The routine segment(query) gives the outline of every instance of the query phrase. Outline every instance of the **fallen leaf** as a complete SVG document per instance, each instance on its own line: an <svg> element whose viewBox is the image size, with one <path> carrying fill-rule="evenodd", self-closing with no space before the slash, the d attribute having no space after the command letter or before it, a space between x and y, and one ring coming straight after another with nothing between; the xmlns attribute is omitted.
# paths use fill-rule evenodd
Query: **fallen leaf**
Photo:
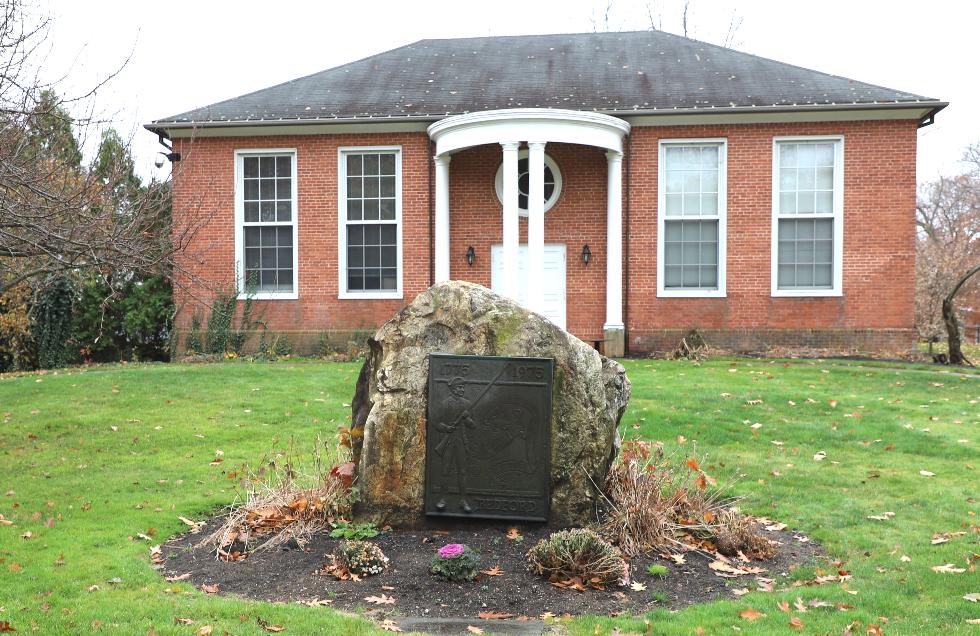
<svg viewBox="0 0 980 636"><path fill-rule="evenodd" d="M806 613L806 606L803 601L801 597L797 597L796 601L794 602L794 606L796 610L802 613Z"/></svg>
<svg viewBox="0 0 980 636"><path fill-rule="evenodd" d="M500 576L503 574L503 570L498 566L493 567L486 570L481 570L480 572L488 576Z"/></svg>
<svg viewBox="0 0 980 636"><path fill-rule="evenodd" d="M257 617L257 624L264 630L271 633L276 633L283 632L285 628L283 626L279 625L272 624L262 619Z"/></svg>
<svg viewBox="0 0 980 636"><path fill-rule="evenodd" d="M932 566L932 571L939 573L954 573L956 574L965 572L966 570L962 568L957 568L951 563L947 563L940 566Z"/></svg>
<svg viewBox="0 0 980 636"><path fill-rule="evenodd" d="M816 461L821 461L826 458L827 454L825 451L820 451L813 455L813 459Z"/></svg>
<svg viewBox="0 0 980 636"><path fill-rule="evenodd" d="M190 618L179 617L175 617L174 620L176 624L190 625L194 623L194 620Z"/></svg>
<svg viewBox="0 0 980 636"><path fill-rule="evenodd" d="M204 593L209 594L217 594L219 591L219 584L203 584L199 587Z"/></svg>
<svg viewBox="0 0 980 636"><path fill-rule="evenodd" d="M935 476L935 473L925 470L921 470L920 469L919 474L926 477L930 477Z"/></svg>
<svg viewBox="0 0 980 636"><path fill-rule="evenodd" d="M802 620L795 616L790 619L789 624L792 629L802 630L804 626Z"/></svg>
<svg viewBox="0 0 980 636"><path fill-rule="evenodd" d="M751 607L750 607L740 612L739 616L744 619L751 622L756 620L767 615Z"/></svg>
<svg viewBox="0 0 980 636"><path fill-rule="evenodd" d="M686 461L686 465L692 470L696 471L700 471L700 467L696 459L691 458Z"/></svg>
<svg viewBox="0 0 980 636"><path fill-rule="evenodd" d="M168 577L165 578L165 581L170 582L175 582L185 580L191 576L192 572L187 572L180 575Z"/></svg>
<svg viewBox="0 0 980 636"><path fill-rule="evenodd" d="M369 596L364 599L370 603L379 605L386 604L394 604L396 599L383 593L379 596Z"/></svg>
<svg viewBox="0 0 980 636"><path fill-rule="evenodd" d="M539 615L540 619L545 621L556 618L555 617L555 613L554 615L550 610Z"/></svg>
<svg viewBox="0 0 980 636"><path fill-rule="evenodd" d="M500 620L512 618L515 615L508 613L502 613L491 611L485 611L478 614L478 618L488 620Z"/></svg>
<svg viewBox="0 0 980 636"><path fill-rule="evenodd" d="M980 600L980 593L971 593L963 596L962 598L966 600L971 602L976 603Z"/></svg>
<svg viewBox="0 0 980 636"><path fill-rule="evenodd" d="M895 512L884 512L879 515L870 515L866 518L873 520L877 520L884 521L889 519L895 516Z"/></svg>
<svg viewBox="0 0 980 636"><path fill-rule="evenodd" d="M210 625L204 625L198 629L195 633L199 636L205 636L209 635L213 633L213 627Z"/></svg>
<svg viewBox="0 0 980 636"><path fill-rule="evenodd" d="M511 540L515 540L521 537L520 533L516 527L511 527L507 529L506 535L506 539L507 538Z"/></svg>
<svg viewBox="0 0 980 636"><path fill-rule="evenodd" d="M646 585L640 582L634 582L630 584L630 588L634 591L644 591L648 588Z"/></svg>
<svg viewBox="0 0 980 636"><path fill-rule="evenodd" d="M469 625L467 626L467 630L469 633L478 634L483 634L484 630L478 627Z"/></svg>
<svg viewBox="0 0 980 636"><path fill-rule="evenodd" d="M788 601L781 601L776 603L777 607L777 608L784 612L790 612L790 606Z"/></svg>
<svg viewBox="0 0 980 636"><path fill-rule="evenodd" d="M392 632L404 632L394 621L390 619L386 619L379 626L382 630Z"/></svg>

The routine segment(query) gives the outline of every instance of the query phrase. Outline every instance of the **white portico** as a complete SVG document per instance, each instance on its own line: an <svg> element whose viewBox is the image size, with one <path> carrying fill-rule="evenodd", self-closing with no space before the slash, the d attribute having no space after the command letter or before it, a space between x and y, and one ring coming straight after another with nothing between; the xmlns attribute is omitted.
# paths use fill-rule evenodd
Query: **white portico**
<svg viewBox="0 0 980 636"><path fill-rule="evenodd" d="M434 266L436 283L450 279L450 236L451 216L449 204L450 163L453 153L477 145L500 144L503 156L501 198L503 204L502 243L503 291L509 297L517 299L519 255L519 156L523 142L527 145L528 174L527 211L528 222L527 291L528 309L541 312L545 277L545 149L548 142L579 144L597 147L606 150L607 166L606 309L604 327L607 356L623 355L624 331L622 304L622 165L624 137L630 132L630 125L621 119L597 113L555 109L507 109L471 113L448 117L429 126L428 132L435 145L435 225Z"/></svg>

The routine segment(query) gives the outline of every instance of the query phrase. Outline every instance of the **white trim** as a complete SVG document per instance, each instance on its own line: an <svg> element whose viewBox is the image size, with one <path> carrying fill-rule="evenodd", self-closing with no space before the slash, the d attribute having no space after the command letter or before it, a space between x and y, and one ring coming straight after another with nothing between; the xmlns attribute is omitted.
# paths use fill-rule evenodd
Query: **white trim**
<svg viewBox="0 0 980 636"><path fill-rule="evenodd" d="M623 248L622 183L623 153L615 151L606 151L607 167L606 255L606 288L605 293L606 311L603 331L624 329L623 312Z"/></svg>
<svg viewBox="0 0 980 636"><path fill-rule="evenodd" d="M660 140L658 150L658 192L657 215L657 297L668 298L725 298L727 294L727 138L677 138ZM665 289L664 267L665 263L665 235L666 211L666 148L670 146L715 146L719 147L718 160L718 203L717 214L712 216L683 216L669 219L679 221L718 220L717 289Z"/></svg>
<svg viewBox="0 0 980 636"><path fill-rule="evenodd" d="M864 109L852 109L817 111L777 111L760 109L756 112L672 112L665 109L661 114L623 115L621 116L634 127L733 124L831 122L882 120L920 120L932 111L933 107L920 108Z"/></svg>
<svg viewBox="0 0 980 636"><path fill-rule="evenodd" d="M844 165L844 135L810 135L808 136L784 136L774 137L772 142L771 221L771 248L770 252L771 270L771 297L839 297L843 295L842 281L843 277ZM835 141L834 191L833 196L833 211L832 215L822 214L798 214L779 216L779 143L820 142ZM833 287L829 289L804 289L782 290L778 289L778 222L780 218L791 219L833 219Z"/></svg>
<svg viewBox="0 0 980 636"><path fill-rule="evenodd" d="M278 122L252 122L248 125L222 126L211 126L168 128L162 125L161 130L166 130L172 139L183 138L262 136L341 134L426 132L429 122L410 122L396 123L392 122L328 123L302 121L300 122Z"/></svg>
<svg viewBox="0 0 980 636"><path fill-rule="evenodd" d="M247 148L234 150L234 179L235 271L236 289L240 300L251 298L257 300L296 300L299 296L299 270L298 266L299 244L298 218L299 214L298 201L298 193L299 185L297 152L296 148ZM244 216L243 159L248 156L266 156L269 155L289 155L291 159L291 225L293 232L293 292L257 292L249 294L245 291L244 262ZM287 225L279 222L270 225Z"/></svg>
<svg viewBox="0 0 980 636"><path fill-rule="evenodd" d="M554 190L551 197L544 203L544 212L548 212L558 201L562 192L563 180L561 172L557 164L551 156L546 153L544 157L545 166L551 169L554 177ZM496 197L503 207L504 196L503 193L503 162L502 160L495 174L494 184ZM521 149L518 153L518 162L522 159L526 159L530 156L528 149ZM518 207L518 213L520 217L528 218L528 209Z"/></svg>
<svg viewBox="0 0 980 636"><path fill-rule="evenodd" d="M403 291L402 178L402 147L398 145L389 146L343 146L338 148L337 190L338 228L337 232L338 299L403 299ZM395 156L395 197L396 207L395 214L397 253L396 259L397 275L397 290L387 291L377 291L351 292L347 290L347 246L346 242L347 208L346 192L347 188L346 163L346 155L375 152L393 152Z"/></svg>
<svg viewBox="0 0 980 636"><path fill-rule="evenodd" d="M630 129L630 125L622 119L599 113L559 109L534 108L530 109L507 109L477 112L447 117L428 126L429 137L436 143L436 155L450 153L469 147L517 140L530 141L571 143L594 146L620 152L623 148L623 139Z"/></svg>

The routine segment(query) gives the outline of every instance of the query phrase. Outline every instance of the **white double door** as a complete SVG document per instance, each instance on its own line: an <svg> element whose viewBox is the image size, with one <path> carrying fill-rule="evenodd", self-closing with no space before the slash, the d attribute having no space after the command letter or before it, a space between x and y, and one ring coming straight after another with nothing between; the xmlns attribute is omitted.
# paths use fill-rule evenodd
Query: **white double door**
<svg viewBox="0 0 980 636"><path fill-rule="evenodd" d="M542 286L543 293L541 313L561 328L566 329L566 246L562 244L545 244L544 249L544 268ZM528 308L528 269L529 251L526 243L518 246L518 259L517 276L518 302ZM492 245L492 272L491 285L494 292L502 295L504 288L504 265L502 245Z"/></svg>

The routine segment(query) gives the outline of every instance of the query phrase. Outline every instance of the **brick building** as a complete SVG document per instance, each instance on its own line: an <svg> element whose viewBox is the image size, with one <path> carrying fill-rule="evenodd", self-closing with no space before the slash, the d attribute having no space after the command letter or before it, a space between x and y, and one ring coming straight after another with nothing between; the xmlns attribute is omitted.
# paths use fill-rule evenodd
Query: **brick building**
<svg viewBox="0 0 980 636"><path fill-rule="evenodd" d="M612 355L670 349L690 328L699 328L710 343L743 351L782 345L894 351L914 345L913 317L916 131L946 105L941 101L771 61L662 32L639 32L428 40L146 125L180 156L173 169L175 231L192 228L195 235L178 268L178 330L188 330L193 312L222 288L253 296L267 326L303 349L325 334L337 341L373 328L435 281L462 279L486 285L525 304Z"/></svg>

